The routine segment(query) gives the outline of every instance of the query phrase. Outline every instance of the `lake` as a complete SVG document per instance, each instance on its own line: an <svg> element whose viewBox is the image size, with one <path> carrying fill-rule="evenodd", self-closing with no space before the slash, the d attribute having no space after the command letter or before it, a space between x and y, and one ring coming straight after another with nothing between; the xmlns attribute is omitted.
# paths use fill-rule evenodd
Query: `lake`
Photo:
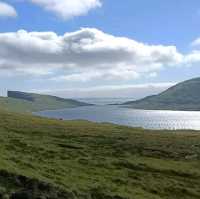
<svg viewBox="0 0 200 199"><path fill-rule="evenodd" d="M142 127L148 129L166 129L170 130L187 129L200 130L200 112L188 111L168 111L146 110L137 110L118 106L100 105L95 106L89 106L74 108L58 110L48 111L43 111L34 114L41 116L52 118L62 119L67 120L75 120L79 119L92 121L97 122L106 122L135 127Z"/></svg>

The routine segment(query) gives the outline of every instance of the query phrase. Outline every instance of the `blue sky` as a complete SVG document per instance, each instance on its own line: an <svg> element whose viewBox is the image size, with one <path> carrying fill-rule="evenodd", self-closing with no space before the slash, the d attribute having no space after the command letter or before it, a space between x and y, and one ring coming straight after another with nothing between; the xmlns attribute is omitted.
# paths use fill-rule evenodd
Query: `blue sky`
<svg viewBox="0 0 200 199"><path fill-rule="evenodd" d="M15 14L9 10L8 14L4 16L1 15L2 10L0 5L0 34L11 32L15 33L21 29L25 30L27 34L31 32L53 32L62 37L65 33L72 33L74 37L88 35L94 40L98 39L102 40L102 46L108 41L108 46L104 46L105 51L94 46L92 46L95 52L101 53L96 61L91 59L91 56L99 56L92 52L90 56L87 50L86 56L77 61L72 60L69 64L67 59L62 63L59 61L54 63L58 68L50 65L52 61L50 57L37 62L27 58L25 67L18 64L24 63L24 58L19 59L25 55L16 54L13 49L10 57L13 61L7 63L5 53L0 54L0 64L2 58L3 62L0 69L3 67L0 82L0 93L5 94L6 89L46 92L68 97L83 97L106 96L111 97L120 91L119 96L123 95L137 98L163 90L176 82L200 76L200 55L198 38L200 37L200 0L185 1L179 0L170 0L166 1L160 0L128 0L124 1L108 0L85 0L85 4L88 3L87 11L84 7L80 7L84 13L68 13L70 9L73 10L75 5L68 5L69 0L62 0L64 5L62 10L53 10L48 3L41 3L42 0L6 0L0 1L15 9ZM15 43L15 49L22 48L21 44L16 42L11 37L12 47ZM120 51L124 57L115 62L117 55L120 56ZM2 52L9 48L5 45L11 45L4 42ZM153 57L148 57L153 55L159 56L159 62ZM128 41L121 41L120 37L130 40L130 46ZM102 95L102 89L111 91ZM107 35L115 37L115 39L110 41ZM105 58L105 52L110 53L105 60L99 60ZM172 46L177 49L169 50L167 46ZM143 91L138 93L138 84ZM84 68L80 66L82 62L86 62ZM138 43L142 43L144 47L139 47ZM89 28L80 31L82 27ZM54 71L47 71L48 67ZM74 6L69 9L65 6ZM41 56L37 54L34 59ZM77 6L79 6L79 0L77 0ZM44 57L44 51L40 54ZM137 42L137 44L132 43L132 41ZM156 45L156 49L151 47ZM110 46L109 41L113 43ZM112 45L112 51L109 49ZM74 68L70 66L75 64ZM5 37L3 34L2 41ZM124 78L120 76L128 76ZM116 54L118 49L119 54Z"/></svg>

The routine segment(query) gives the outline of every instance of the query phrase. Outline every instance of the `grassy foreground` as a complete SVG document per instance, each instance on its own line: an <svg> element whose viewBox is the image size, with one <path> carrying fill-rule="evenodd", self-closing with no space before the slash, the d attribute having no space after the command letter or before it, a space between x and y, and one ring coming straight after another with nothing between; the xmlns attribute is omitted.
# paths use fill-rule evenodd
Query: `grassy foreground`
<svg viewBox="0 0 200 199"><path fill-rule="evenodd" d="M61 121L41 118L32 116L1 112L0 115L0 198L28 198L54 199L58 198L79 199L174 199L187 199L200 198L200 134L197 132L172 132L156 131L156 132L108 124L99 124L83 121Z"/></svg>

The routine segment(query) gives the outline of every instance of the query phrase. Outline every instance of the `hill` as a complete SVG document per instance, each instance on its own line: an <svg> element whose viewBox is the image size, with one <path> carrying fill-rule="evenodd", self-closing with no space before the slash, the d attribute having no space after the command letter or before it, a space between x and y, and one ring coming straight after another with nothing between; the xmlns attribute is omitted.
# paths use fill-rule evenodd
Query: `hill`
<svg viewBox="0 0 200 199"><path fill-rule="evenodd" d="M61 121L1 111L0 114L0 198L23 199L48 199L131 199L135 198L140 199L167 199L171 198L176 199L195 199L200 198L200 169L199 165L200 157L200 136L199 132L186 131L175 131L171 132L167 131L151 131L120 126L109 124L100 124L84 121Z"/></svg>
<svg viewBox="0 0 200 199"><path fill-rule="evenodd" d="M46 95L42 95L33 93L28 93L16 91L8 91L8 97L0 97L0 108L8 111L23 112L35 112L45 110L61 109L66 108L71 108L80 106L84 106L91 105L86 103L77 101L76 100L60 98L55 96Z"/></svg>
<svg viewBox="0 0 200 199"><path fill-rule="evenodd" d="M200 111L200 78L196 78L178 84L168 89L160 94L152 96L150 96L140 100L127 102L123 104L133 108L140 109L162 110L175 110L196 111Z"/></svg>

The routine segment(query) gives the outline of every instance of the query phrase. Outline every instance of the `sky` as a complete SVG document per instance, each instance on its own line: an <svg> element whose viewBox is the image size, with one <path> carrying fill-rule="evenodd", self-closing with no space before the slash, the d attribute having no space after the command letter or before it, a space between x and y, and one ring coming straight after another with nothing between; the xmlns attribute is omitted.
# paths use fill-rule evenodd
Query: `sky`
<svg viewBox="0 0 200 199"><path fill-rule="evenodd" d="M200 0L185 1L181 0L170 0L166 1L160 0L124 0L72 0L0 0L0 95L6 95L6 90L16 90L51 94L69 98L92 97L126 97L137 99L149 95L158 93L181 81L200 76Z"/></svg>

